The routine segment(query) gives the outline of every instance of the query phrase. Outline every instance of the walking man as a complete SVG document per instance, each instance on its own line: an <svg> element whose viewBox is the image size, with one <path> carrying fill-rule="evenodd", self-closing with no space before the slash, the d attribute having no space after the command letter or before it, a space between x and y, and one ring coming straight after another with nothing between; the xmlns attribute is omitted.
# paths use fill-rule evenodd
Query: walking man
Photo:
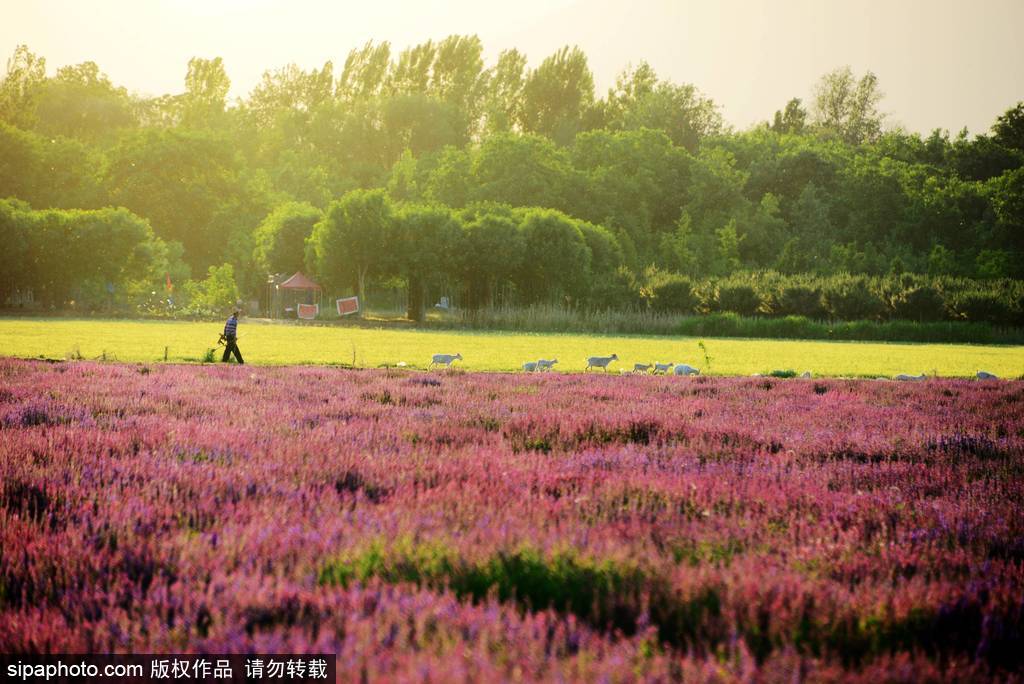
<svg viewBox="0 0 1024 684"><path fill-rule="evenodd" d="M237 345L237 323L238 312L236 309L227 320L222 337L225 344L225 349L222 358L222 362L228 362L231 354L234 353L236 359L239 364L244 364L243 358Z"/></svg>

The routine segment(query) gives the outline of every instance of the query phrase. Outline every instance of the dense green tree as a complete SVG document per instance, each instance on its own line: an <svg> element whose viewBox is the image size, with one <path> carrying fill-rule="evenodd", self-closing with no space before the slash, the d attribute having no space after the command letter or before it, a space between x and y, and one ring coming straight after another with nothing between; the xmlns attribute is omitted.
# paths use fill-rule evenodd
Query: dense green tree
<svg viewBox="0 0 1024 684"><path fill-rule="evenodd" d="M784 138L785 142L776 149L762 149L753 153L754 157L748 167L750 177L745 186L745 195L752 201L757 201L768 192L779 198L783 217L790 218L801 193L808 184L813 183L822 193L833 193L837 182L837 173L843 162L836 158L834 151L824 146L807 144L804 139Z"/></svg>
<svg viewBox="0 0 1024 684"><path fill-rule="evenodd" d="M740 246L739 251L741 261L746 267L768 268L776 262L782 245L789 232L789 227L780 215L778 198L769 193L764 195L749 217L742 222L739 227Z"/></svg>
<svg viewBox="0 0 1024 684"><path fill-rule="evenodd" d="M397 61L392 62L386 86L389 94L426 94L430 83L432 68L435 60L437 49L433 41L429 40L424 43L413 46L402 51L399 55Z"/></svg>
<svg viewBox="0 0 1024 684"><path fill-rule="evenodd" d="M350 50L336 85L336 95L347 103L371 100L381 95L388 78L391 53L390 43L386 42L375 45L370 40L362 48Z"/></svg>
<svg viewBox="0 0 1024 684"><path fill-rule="evenodd" d="M501 51L495 66L491 69L484 97L484 112L486 133L492 134L510 132L522 119L523 92L526 80L526 56L514 49Z"/></svg>
<svg viewBox="0 0 1024 684"><path fill-rule="evenodd" d="M773 120L771 124L771 128L774 132L782 134L794 134L799 135L804 133L807 126L808 112L804 108L800 98L792 98L786 105L783 111L776 110Z"/></svg>
<svg viewBox="0 0 1024 684"><path fill-rule="evenodd" d="M876 139L880 135L883 116L877 107L882 97L875 74L869 71L858 80L849 66L844 66L824 75L815 87L812 120L815 125L838 136L849 144L859 144Z"/></svg>
<svg viewBox="0 0 1024 684"><path fill-rule="evenodd" d="M1024 154L1024 102L1019 102L1016 106L1008 110L1004 114L1000 115L992 128L994 141L1006 148Z"/></svg>
<svg viewBox="0 0 1024 684"><path fill-rule="evenodd" d="M739 264L738 248L724 260L721 255L722 242L720 231L731 224L733 231L737 231L736 223L751 213L751 203L744 195L743 188L749 174L736 167L736 161L732 154L720 148L709 148L703 152L692 167L685 208L692 220L692 250L698 256L697 275L704 275L721 272L729 264Z"/></svg>
<svg viewBox="0 0 1024 684"><path fill-rule="evenodd" d="M1006 278L1014 275L1013 270L1013 254L1004 250L982 250L975 259L976 269L976 277L984 279Z"/></svg>
<svg viewBox="0 0 1024 684"><path fill-rule="evenodd" d="M567 154L546 138L534 135L499 134L488 138L481 146L473 161L473 176L475 187L475 199L504 203L514 206L534 206L564 208L568 202L568 196L575 180L573 171Z"/></svg>
<svg viewBox="0 0 1024 684"><path fill-rule="evenodd" d="M725 275L740 269L742 263L740 253L741 245L745 237L739 233L735 219L730 219L728 223L715 231L715 235L717 243L717 251L715 256L714 269L718 275Z"/></svg>
<svg viewBox="0 0 1024 684"><path fill-rule="evenodd" d="M240 159L227 140L208 132L163 130L149 130L127 137L109 153L109 160L104 175L104 183L113 202L149 219L159 237L181 243L185 248L186 259L196 272L203 272L208 266L223 263L228 256L233 242L237 243L237 230L244 228L251 232L269 209L269 199L253 179L247 178Z"/></svg>
<svg viewBox="0 0 1024 684"><path fill-rule="evenodd" d="M980 135L969 139L965 128L952 143L947 159L952 171L965 180L976 181L984 181L1001 175L1007 171L1021 166L1024 161L1024 154L1008 149L994 140L992 136Z"/></svg>
<svg viewBox="0 0 1024 684"><path fill-rule="evenodd" d="M394 219L394 209L384 190L353 190L329 206L322 221L316 224L310 237L307 260L322 283L338 292L352 286L363 303L368 279L386 273L389 262L388 241Z"/></svg>
<svg viewBox="0 0 1024 684"><path fill-rule="evenodd" d="M74 226L68 215L62 211L49 209L33 212L28 217L28 230L31 259L29 280L36 295L45 306L54 307L67 303L76 280L81 276L82 264L82 254L76 247Z"/></svg>
<svg viewBox="0 0 1024 684"><path fill-rule="evenodd" d="M477 36L453 36L446 37L437 46L428 93L449 105L459 114L457 132L460 142L468 141L476 132L482 115L488 83L488 75L484 68L482 43Z"/></svg>
<svg viewBox="0 0 1024 684"><path fill-rule="evenodd" d="M291 274L304 268L305 244L314 227L323 217L322 213L315 207L306 203L288 202L277 207L268 215L255 231L254 238L255 244L254 261L261 274L276 273Z"/></svg>
<svg viewBox="0 0 1024 684"><path fill-rule="evenodd" d="M585 119L594 102L594 82L585 54L577 47L564 47L545 60L527 76L523 89L522 105L519 111L520 123L524 131L544 135L561 144L568 144L584 127Z"/></svg>
<svg viewBox="0 0 1024 684"><path fill-rule="evenodd" d="M605 115L609 129L634 130L644 128L662 131L677 145L695 153L702 140L723 131L723 122L715 104L690 84L677 85L667 81L659 80L649 64L642 62L637 68L621 72L614 89L609 92Z"/></svg>
<svg viewBox="0 0 1024 684"><path fill-rule="evenodd" d="M60 68L53 79L49 79L40 87L36 105L36 130L47 136L67 136L92 141L111 136L121 129L136 125L132 102L126 90L115 87L94 62L85 62L78 65Z"/></svg>
<svg viewBox="0 0 1024 684"><path fill-rule="evenodd" d="M811 181L802 190L792 212L791 226L793 235L785 244L780 256L779 269L787 273L796 273L804 271L817 271L825 266L825 259L830 241L834 238L834 231L828 202L816 185Z"/></svg>
<svg viewBox="0 0 1024 684"><path fill-rule="evenodd" d="M809 253L808 241L796 236L787 239L784 243L774 266L779 272L790 275L814 271L815 267L814 255Z"/></svg>
<svg viewBox="0 0 1024 684"><path fill-rule="evenodd" d="M467 205L475 194L475 180L472 174L472 157L465 150L450 146L442 150L424 188L424 194L427 199L456 208L461 208Z"/></svg>
<svg viewBox="0 0 1024 684"><path fill-rule="evenodd" d="M281 116L292 116L300 122L308 121L309 115L319 107L332 99L334 94L333 64L328 60L320 70L305 71L294 64L290 64L283 68L264 72L261 81L250 94L246 103L247 112L261 128L267 128L279 123Z"/></svg>
<svg viewBox="0 0 1024 684"><path fill-rule="evenodd" d="M146 221L124 209L80 210L33 210L25 203L7 200L0 202L0 239L6 247L1 261L5 275L0 281L0 302L16 289L31 288L45 305L59 306L71 299L75 290L87 289L91 285L101 292L111 287L119 288L132 281L142 279L149 275L162 248Z"/></svg>
<svg viewBox="0 0 1024 684"><path fill-rule="evenodd" d="M929 275L940 275L957 272L958 268L956 266L956 254L938 243L932 247L932 251L928 253L928 271Z"/></svg>
<svg viewBox="0 0 1024 684"><path fill-rule="evenodd" d="M655 130L642 129L628 132L589 131L578 136L571 150L571 163L583 175L577 182L582 186L575 202L568 202L565 208L572 214L606 226L620 228L629 235L644 263L650 262L660 245L661 236L669 232L677 219L680 208L685 204L693 159L685 150L674 145L664 133Z"/></svg>
<svg viewBox="0 0 1024 684"><path fill-rule="evenodd" d="M394 95L382 105L382 122L388 141L387 159L397 158L406 148L417 156L438 151L444 147L464 144L460 111L455 106L438 98L419 93Z"/></svg>
<svg viewBox="0 0 1024 684"><path fill-rule="evenodd" d="M598 308L607 308L617 303L620 286L616 274L625 261L623 251L615 235L604 227L580 220L577 225L588 248L590 255L589 282L590 286L582 298L585 303Z"/></svg>
<svg viewBox="0 0 1024 684"><path fill-rule="evenodd" d="M0 81L0 121L25 129L32 127L36 118L36 101L45 79L45 58L32 53L26 45L18 45L6 65L7 69L3 81Z"/></svg>
<svg viewBox="0 0 1024 684"><path fill-rule="evenodd" d="M0 198L15 197L34 202L38 205L43 206L38 200L38 184L42 175L42 156L41 143L36 136L0 121Z"/></svg>
<svg viewBox="0 0 1024 684"><path fill-rule="evenodd" d="M29 215L30 207L25 203L12 199L0 200L0 243L4 244L0 252L0 305L4 305L12 294L32 287L30 265L33 247Z"/></svg>
<svg viewBox="0 0 1024 684"><path fill-rule="evenodd" d="M585 239L576 221L557 211L544 209L529 209L524 214L521 226L524 236L526 256L516 277L516 285L527 303L576 301L588 295L591 255Z"/></svg>
<svg viewBox="0 0 1024 684"><path fill-rule="evenodd" d="M990 180L987 186L996 220L992 247L1001 247L1015 253L1016 268L1015 276L1020 277L1024 271L1024 208L1024 165L1012 171L1007 171L999 177Z"/></svg>
<svg viewBox="0 0 1024 684"><path fill-rule="evenodd" d="M684 210L677 221L672 232L663 234L656 263L675 272L689 276L697 273L699 260L695 252L695 243L693 235L692 223L689 213Z"/></svg>
<svg viewBox="0 0 1024 684"><path fill-rule="evenodd" d="M79 141L62 137L51 138L24 131L0 122L0 197L18 197L37 207L84 208L99 208L109 201L100 185L95 170L102 165L103 158L98 150Z"/></svg>
<svg viewBox="0 0 1024 684"><path fill-rule="evenodd" d="M218 127L223 121L226 105L227 94L230 88L230 80L225 69L222 58L207 59L195 57L189 60L185 82L186 91L182 99L182 120L185 125L195 128Z"/></svg>
<svg viewBox="0 0 1024 684"><path fill-rule="evenodd" d="M319 155L311 151L285 150L280 153L267 171L268 180L276 191L297 201L304 202L319 207L326 207L334 197L338 197L353 186L354 182L331 172Z"/></svg>
<svg viewBox="0 0 1024 684"><path fill-rule="evenodd" d="M439 205L413 205L403 206L395 215L388 236L387 244L391 246L388 252L392 271L406 280L408 295L408 318L418 322L424 321L426 301L426 287L429 281L453 271L453 252L458 247L461 235L461 226L449 208Z"/></svg>
<svg viewBox="0 0 1024 684"><path fill-rule="evenodd" d="M908 165L888 158L876 159L869 155L857 155L842 171L841 189L837 201L837 230L840 241L851 241L881 243L889 231L897 231L904 234L908 232L907 223L911 216L911 200L906 193L902 183Z"/></svg>
<svg viewBox="0 0 1024 684"><path fill-rule="evenodd" d="M494 303L493 294L498 284L511 278L518 273L527 256L525 238L510 212L481 207L476 207L463 213L464 228L459 241L452 249L453 268L466 284L468 297L467 306L474 309Z"/></svg>
<svg viewBox="0 0 1024 684"><path fill-rule="evenodd" d="M147 274L155 256L155 235L148 222L125 209L107 208L93 211L77 211L72 214L79 236L77 246L83 256L83 265L88 278L115 283L120 283L141 278Z"/></svg>
<svg viewBox="0 0 1024 684"><path fill-rule="evenodd" d="M423 199L425 191L424 187L426 183L427 164L420 161L407 148L393 166L386 186L389 195L393 200L401 202L414 202Z"/></svg>
<svg viewBox="0 0 1024 684"><path fill-rule="evenodd" d="M405 148L400 146L401 141L390 136L383 123L383 102L375 100L362 100L352 103L336 102L319 108L312 118L310 135L312 143L321 159L334 187L353 187L367 188L383 186L393 165L401 156Z"/></svg>

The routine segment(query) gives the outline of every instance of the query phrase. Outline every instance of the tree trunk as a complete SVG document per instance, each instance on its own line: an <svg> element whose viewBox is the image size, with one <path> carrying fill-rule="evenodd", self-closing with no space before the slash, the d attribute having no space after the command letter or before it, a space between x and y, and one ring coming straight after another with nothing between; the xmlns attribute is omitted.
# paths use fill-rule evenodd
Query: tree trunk
<svg viewBox="0 0 1024 684"><path fill-rule="evenodd" d="M425 318L425 296L423 280L417 276L410 276L408 282L408 298L407 317L411 320L421 324Z"/></svg>
<svg viewBox="0 0 1024 684"><path fill-rule="evenodd" d="M468 280L468 284L466 302L466 308L473 310L478 310L486 307L490 305L492 301L492 291L491 282L489 278L485 276L475 276Z"/></svg>
<svg viewBox="0 0 1024 684"><path fill-rule="evenodd" d="M366 273L365 269L358 269L357 280L357 291L359 311L357 315L361 318L364 317L364 313L366 305L365 294L365 287Z"/></svg>

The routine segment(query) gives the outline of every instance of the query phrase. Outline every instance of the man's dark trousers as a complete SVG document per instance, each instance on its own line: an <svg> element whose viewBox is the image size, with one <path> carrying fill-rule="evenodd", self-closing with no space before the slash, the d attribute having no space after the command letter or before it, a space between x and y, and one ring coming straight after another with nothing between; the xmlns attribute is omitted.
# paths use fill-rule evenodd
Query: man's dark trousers
<svg viewBox="0 0 1024 684"><path fill-rule="evenodd" d="M225 337L225 349L222 358L222 362L228 362L231 354L234 353L236 359L239 364L244 364L244 362L236 341L236 337Z"/></svg>

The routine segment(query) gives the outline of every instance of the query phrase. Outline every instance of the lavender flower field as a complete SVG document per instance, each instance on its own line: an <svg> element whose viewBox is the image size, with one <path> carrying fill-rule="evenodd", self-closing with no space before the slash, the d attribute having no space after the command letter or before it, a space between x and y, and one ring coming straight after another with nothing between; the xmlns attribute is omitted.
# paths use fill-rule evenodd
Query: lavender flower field
<svg viewBox="0 0 1024 684"><path fill-rule="evenodd" d="M1024 382L949 380L903 383L855 380L440 373L268 367L46 363L0 358L0 652L334 652L343 681L1003 680L1021 677L1024 633Z"/></svg>

